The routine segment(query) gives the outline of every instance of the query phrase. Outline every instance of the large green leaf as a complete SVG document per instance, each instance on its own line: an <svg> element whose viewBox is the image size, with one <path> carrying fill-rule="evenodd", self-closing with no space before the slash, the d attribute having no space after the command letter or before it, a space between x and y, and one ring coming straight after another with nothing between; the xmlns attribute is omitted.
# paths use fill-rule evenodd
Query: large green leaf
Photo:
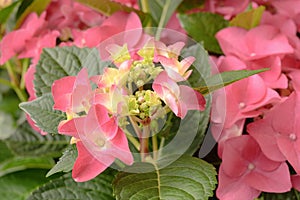
<svg viewBox="0 0 300 200"><path fill-rule="evenodd" d="M205 0L183 0L181 4L179 6L177 10L178 12L183 13L184 13L191 10L195 9L199 9L204 7Z"/></svg>
<svg viewBox="0 0 300 200"><path fill-rule="evenodd" d="M179 14L179 19L182 26L192 38L199 42L203 42L204 44L205 49L213 53L222 54L222 51L215 37L215 34L220 30L228 26L229 23L222 16L215 14L211 13L199 12L200 13L188 14Z"/></svg>
<svg viewBox="0 0 300 200"><path fill-rule="evenodd" d="M54 81L66 76L73 76L77 75L81 68L84 67L88 68L89 75L96 75L102 73L104 67L106 63L100 60L100 56L97 49L84 48L80 48L73 46L71 47L65 47L47 48L43 49L40 59L36 67L35 79L34 80L34 85L37 96L41 96L44 94L51 92L51 87Z"/></svg>
<svg viewBox="0 0 300 200"><path fill-rule="evenodd" d="M65 114L60 111L54 110L53 107L54 104L51 93L50 94L46 94L32 101L28 102L24 102L20 104L20 108L26 112L41 130L51 134L52 133L57 133L57 129L59 122L65 119L66 119Z"/></svg>
<svg viewBox="0 0 300 200"><path fill-rule="evenodd" d="M188 156L184 156L169 165L165 166L161 169L161 165L164 165L172 159L171 155L167 160L163 160L160 164L142 163L136 163L126 169L129 172L123 172L119 173L113 183L114 193L117 200L145 200L154 199L158 200L162 199L167 200L192 200L207 199L213 195L213 190L215 189L216 179L216 172L213 166L200 159Z"/></svg>
<svg viewBox="0 0 300 200"><path fill-rule="evenodd" d="M9 174L0 178L0 193L1 199L6 200L25 200L34 189L40 185L48 181L45 177L47 170L33 169L29 169L31 170L27 170Z"/></svg>
<svg viewBox="0 0 300 200"><path fill-rule="evenodd" d="M195 88L194 89L205 95L216 90L226 86L247 77L269 70L268 68L263 68L265 69L255 70L239 70L222 72L222 73L215 75L212 76L207 79L199 84L201 86L199 86Z"/></svg>
<svg viewBox="0 0 300 200"><path fill-rule="evenodd" d="M155 23L153 24L157 27L156 34L156 39L158 40L160 37L161 32L171 17L174 12L180 4L183 1L181 0L153 0L149 1L144 1L147 2L149 9L149 11Z"/></svg>
<svg viewBox="0 0 300 200"><path fill-rule="evenodd" d="M230 21L230 26L235 26L244 28L248 30L255 27L259 25L261 18L265 9L265 7L263 6L259 6L259 7L246 12L240 13L234 18Z"/></svg>
<svg viewBox="0 0 300 200"><path fill-rule="evenodd" d="M61 199L84 200L114 200L115 198L113 197L112 188L111 184L114 177L114 171L110 170L107 170L95 178L87 182L81 183L76 182L72 179L71 174L67 174L59 178L53 180L47 183L40 187L32 193L28 200L56 200Z"/></svg>
<svg viewBox="0 0 300 200"><path fill-rule="evenodd" d="M60 158L56 165L47 173L47 177L59 172L68 172L72 170L74 164L78 154L75 145L70 145L63 153L63 154Z"/></svg>
<svg viewBox="0 0 300 200"><path fill-rule="evenodd" d="M159 28L163 28L167 23L170 18L182 1L183 0L151 0L153 1L148 1L149 10L152 16Z"/></svg>
<svg viewBox="0 0 300 200"><path fill-rule="evenodd" d="M90 7L103 14L104 15L109 16L118 11L133 12L137 13L142 21L143 21L148 17L147 14L146 14L139 10L134 9L133 7L129 7L119 3L113 1L107 0L75 0Z"/></svg>
<svg viewBox="0 0 300 200"><path fill-rule="evenodd" d="M21 157L17 156L19 157L10 157L6 160L0 163L0 177L10 173L19 171L27 169L50 169L54 164L54 163L53 159L45 157Z"/></svg>
<svg viewBox="0 0 300 200"><path fill-rule="evenodd" d="M10 115L1 111L0 112L0 140L6 139L7 138L11 136L15 131L16 127L13 117Z"/></svg>
<svg viewBox="0 0 300 200"><path fill-rule="evenodd" d="M54 164L54 162L51 158L39 157L26 157L16 156L14 155L3 141L0 141L0 152L1 150L0 159L0 176L6 175L6 174L26 169L31 168L38 168L47 169L51 168Z"/></svg>
<svg viewBox="0 0 300 200"><path fill-rule="evenodd" d="M57 157L61 155L61 151L66 148L69 142L69 137L64 136L60 135L54 135L48 134L44 136L39 133L35 131L29 126L27 122L25 122L19 126L14 134L9 138L5 142L14 153L19 156L42 156Z"/></svg>

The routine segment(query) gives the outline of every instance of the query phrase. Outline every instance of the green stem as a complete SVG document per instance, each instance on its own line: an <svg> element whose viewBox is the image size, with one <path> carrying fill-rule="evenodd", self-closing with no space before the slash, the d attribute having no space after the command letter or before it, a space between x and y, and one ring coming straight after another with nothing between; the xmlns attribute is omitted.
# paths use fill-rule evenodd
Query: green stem
<svg viewBox="0 0 300 200"><path fill-rule="evenodd" d="M12 88L13 87L10 81L9 81L5 79L0 78L0 84L2 84L8 86Z"/></svg>
<svg viewBox="0 0 300 200"><path fill-rule="evenodd" d="M5 64L5 66L7 70L9 76L11 80L12 84L18 85L18 83L16 75L11 65L10 61L7 61Z"/></svg>
<svg viewBox="0 0 300 200"><path fill-rule="evenodd" d="M166 4L163 9L161 16L161 18L158 25L157 30L155 37L156 40L159 40L160 39L161 31L162 33L162 28L165 28L163 27L164 25L165 20L168 10L170 3L171 5L171 0L167 0L166 3Z"/></svg>
<svg viewBox="0 0 300 200"><path fill-rule="evenodd" d="M158 156L157 154L158 158L161 157L162 151L162 149L164 145L165 141L165 137L162 137L160 143L159 149L158 152Z"/></svg>
<svg viewBox="0 0 300 200"><path fill-rule="evenodd" d="M141 10L145 13L150 13L150 11L148 1L150 0L141 0Z"/></svg>
<svg viewBox="0 0 300 200"><path fill-rule="evenodd" d="M130 116L129 117L130 122L133 127L135 132L138 137L141 137L141 132L135 120Z"/></svg>
<svg viewBox="0 0 300 200"><path fill-rule="evenodd" d="M8 73L11 80L10 85L10 87L14 90L21 102L23 102L27 101L27 96L24 90L22 90L18 87L19 83L19 82L13 69L10 63L10 61L9 61L5 63L5 67L6 67Z"/></svg>
<svg viewBox="0 0 300 200"><path fill-rule="evenodd" d="M154 134L152 137L152 143L153 155L153 159L156 161L158 158L158 145L157 138L157 134Z"/></svg>
<svg viewBox="0 0 300 200"><path fill-rule="evenodd" d="M149 125L145 125L143 128L143 132L141 138L140 136L141 151L140 149L141 157L142 162L145 162L149 152L148 145L150 133L150 127Z"/></svg>
<svg viewBox="0 0 300 200"><path fill-rule="evenodd" d="M21 78L20 85L20 89L24 89L25 87L25 73L26 73L29 66L29 59L24 59L22 63L22 67Z"/></svg>
<svg viewBox="0 0 300 200"><path fill-rule="evenodd" d="M130 134L128 130L124 130L124 132L125 132L128 139L134 146L139 152L140 150L140 144L138 140Z"/></svg>

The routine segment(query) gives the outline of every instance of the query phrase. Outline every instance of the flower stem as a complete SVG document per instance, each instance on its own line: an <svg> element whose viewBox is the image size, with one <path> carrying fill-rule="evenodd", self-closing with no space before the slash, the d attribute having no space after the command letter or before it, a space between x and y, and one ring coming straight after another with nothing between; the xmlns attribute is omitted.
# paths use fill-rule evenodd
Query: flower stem
<svg viewBox="0 0 300 200"><path fill-rule="evenodd" d="M143 132L141 137L140 138L141 150L140 148L141 158L142 162L145 162L149 152L148 145L150 133L150 127L149 125L145 125L143 128Z"/></svg>
<svg viewBox="0 0 300 200"><path fill-rule="evenodd" d="M29 59L24 59L22 65L21 82L20 80L20 89L24 89L25 87L25 73L26 73L29 66Z"/></svg>
<svg viewBox="0 0 300 200"><path fill-rule="evenodd" d="M140 145L139 141L128 132L128 130L125 130L126 134L126 135L128 139L134 146L139 152L140 150Z"/></svg>
<svg viewBox="0 0 300 200"><path fill-rule="evenodd" d="M13 69L11 65L10 61L9 61L5 63L5 67L6 67L8 73L11 80L10 85L13 90L14 90L21 102L23 102L27 101L27 96L24 90L22 90L17 86L19 86L19 82Z"/></svg>
<svg viewBox="0 0 300 200"><path fill-rule="evenodd" d="M165 141L165 137L162 137L160 142L160 146L159 147L157 156L158 158L161 157L162 151L162 149L164 145Z"/></svg>
<svg viewBox="0 0 300 200"><path fill-rule="evenodd" d="M157 136L155 133L152 137L152 143L153 155L153 159L156 161L158 158L158 147Z"/></svg>

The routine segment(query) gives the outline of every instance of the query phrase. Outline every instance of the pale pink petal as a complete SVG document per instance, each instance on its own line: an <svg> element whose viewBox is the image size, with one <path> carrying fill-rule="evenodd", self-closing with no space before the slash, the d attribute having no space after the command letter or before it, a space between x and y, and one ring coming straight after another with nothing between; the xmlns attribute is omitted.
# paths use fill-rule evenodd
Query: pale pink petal
<svg viewBox="0 0 300 200"><path fill-rule="evenodd" d="M100 130L100 125L108 121L109 119L107 110L104 106L100 105L95 105L90 108L88 113L86 119L84 127L85 133L90 134L94 132L95 131Z"/></svg>
<svg viewBox="0 0 300 200"><path fill-rule="evenodd" d="M205 108L206 101L202 94L196 91L192 88L188 86L182 85L179 86L180 90L180 95L179 100L181 104L185 104L187 109L190 110L196 110L203 111Z"/></svg>
<svg viewBox="0 0 300 200"><path fill-rule="evenodd" d="M132 154L129 148L127 139L125 133L119 128L117 133L115 137L110 141L112 146L112 155L117 158L119 159L126 164L129 165L133 164L134 161L133 158Z"/></svg>

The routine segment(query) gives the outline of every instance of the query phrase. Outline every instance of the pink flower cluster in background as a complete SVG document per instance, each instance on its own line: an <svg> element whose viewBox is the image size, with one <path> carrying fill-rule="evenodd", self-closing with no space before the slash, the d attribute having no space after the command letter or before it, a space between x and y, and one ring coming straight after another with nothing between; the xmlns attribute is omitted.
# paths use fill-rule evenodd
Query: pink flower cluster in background
<svg viewBox="0 0 300 200"><path fill-rule="evenodd" d="M299 76L300 72L299 49L300 40L297 34L300 29L300 2L293 0L288 1L272 0L268 1L258 1L252 2L252 6L265 5L267 9L263 14L260 24L256 27L247 30L239 27L230 27L223 29L217 33L216 37L225 55L217 58L217 67L220 72L227 71L245 69L251 70L265 68L270 70L242 80L226 87L224 96L221 91L216 91L215 96L211 121L213 126L212 131L218 143L218 153L222 161L219 171L219 183L217 191L218 198L226 200L243 199L253 199L259 196L262 191L276 193L288 192L292 187L299 188L299 165L300 161L299 146L300 131L297 123L300 119ZM210 2L207 8L213 9L212 11L222 14L228 19L239 13L240 9L245 10L246 6L240 8L243 4L226 1L220 5L213 1L207 1ZM291 165L297 174L292 174L289 169L287 163ZM247 1L247 5L251 2Z"/></svg>

